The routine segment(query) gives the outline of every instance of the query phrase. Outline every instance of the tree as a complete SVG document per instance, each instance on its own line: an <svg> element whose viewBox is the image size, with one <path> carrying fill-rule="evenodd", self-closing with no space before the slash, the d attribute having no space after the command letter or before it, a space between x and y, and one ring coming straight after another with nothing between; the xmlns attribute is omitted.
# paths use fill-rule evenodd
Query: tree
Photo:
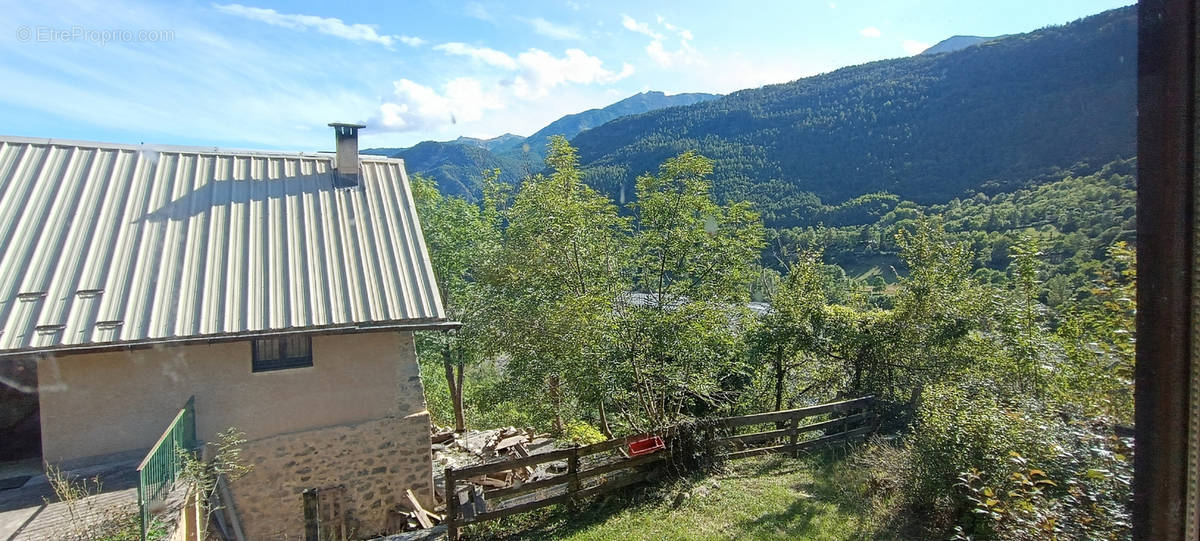
<svg viewBox="0 0 1200 541"><path fill-rule="evenodd" d="M462 322L464 326L457 332L417 333L419 351L440 351L455 418L455 430L465 431L463 404L464 372L467 366L486 354L479 338L486 333L487 321L480 317L486 299L480 289L478 282L481 269L487 268L498 252L499 242L499 224L493 213L460 198L442 196L433 180L414 174L410 179L418 215L421 219L425 242L430 254L432 267L438 281L442 304L449 318Z"/></svg>
<svg viewBox="0 0 1200 541"><path fill-rule="evenodd" d="M789 382L789 370L806 357L827 350L825 327L827 310L825 284L820 251L809 250L802 253L781 282L772 298L770 311L761 318L760 324L751 335L752 354L761 359L768 359L772 365L774 385L774 410L784 409L785 388ZM801 395L823 383L830 383L821 377L807 382Z"/></svg>
<svg viewBox="0 0 1200 541"><path fill-rule="evenodd" d="M712 161L694 152L686 152L663 163L657 175L643 175L636 180L637 200L632 206L636 223L633 237L632 284L636 294L624 296L620 308L620 335L613 357L621 359L621 387L638 407L621 409L627 421L637 427L640 419L656 426L676 417L687 408L705 408L721 402L722 379L734 372L741 353L741 330L751 322L746 308L751 285L758 277L755 264L764 245L762 222L747 202L719 206L710 194Z"/></svg>
<svg viewBox="0 0 1200 541"><path fill-rule="evenodd" d="M526 180L503 215L508 227L503 232L500 255L487 277L488 291L494 300L490 312L493 345L510 358L508 374L530 396L546 395L556 430L562 431L572 400L583 400L603 409L604 386L602 366L615 333L613 312L617 297L629 288L622 272L626 264L628 219L620 216L613 202L581 181L575 150L560 136L551 139L547 160L550 176L537 175Z"/></svg>

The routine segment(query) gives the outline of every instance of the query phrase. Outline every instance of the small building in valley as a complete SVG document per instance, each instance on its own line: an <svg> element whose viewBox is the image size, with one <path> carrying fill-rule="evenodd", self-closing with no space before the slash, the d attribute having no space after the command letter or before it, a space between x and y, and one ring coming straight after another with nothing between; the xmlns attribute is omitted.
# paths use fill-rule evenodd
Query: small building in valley
<svg viewBox="0 0 1200 541"><path fill-rule="evenodd" d="M402 160L357 155L357 125L336 124L338 153L283 153L0 137L0 412L0 461L35 458L70 467L145 455L188 398L193 398L197 437L210 441L230 426L246 434L242 457L254 470L232 486L233 504L249 539L302 538L303 532L302 491L315 488L338 497L338 506L362 534L383 530L388 511L411 489L424 506L433 506L430 428L413 341L415 330L453 328L445 317Z"/></svg>

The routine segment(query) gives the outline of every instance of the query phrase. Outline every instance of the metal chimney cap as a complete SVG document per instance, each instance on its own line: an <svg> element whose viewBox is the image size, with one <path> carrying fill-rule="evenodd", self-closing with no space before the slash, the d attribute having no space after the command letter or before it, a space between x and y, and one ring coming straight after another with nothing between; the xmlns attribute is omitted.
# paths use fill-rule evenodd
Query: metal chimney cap
<svg viewBox="0 0 1200 541"><path fill-rule="evenodd" d="M343 123L335 122L333 123L329 123L328 126L333 127L339 127L350 128L361 129L367 126L362 124L348 123Z"/></svg>

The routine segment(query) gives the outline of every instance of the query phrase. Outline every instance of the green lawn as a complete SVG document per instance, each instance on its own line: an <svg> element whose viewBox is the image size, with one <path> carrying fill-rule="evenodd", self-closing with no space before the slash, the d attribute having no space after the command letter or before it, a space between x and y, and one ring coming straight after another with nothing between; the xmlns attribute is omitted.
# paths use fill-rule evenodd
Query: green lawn
<svg viewBox="0 0 1200 541"><path fill-rule="evenodd" d="M882 534L876 525L887 522L877 518L860 494L863 478L857 476L844 458L845 451L837 450L796 459L777 456L747 459L728 464L724 472L705 477L667 483L655 488L632 490L620 496L596 502L572 516L562 509L530 514L492 527L490 531L472 530L470 538L529 539L553 539L578 541L687 539L838 540L886 539L892 536Z"/></svg>

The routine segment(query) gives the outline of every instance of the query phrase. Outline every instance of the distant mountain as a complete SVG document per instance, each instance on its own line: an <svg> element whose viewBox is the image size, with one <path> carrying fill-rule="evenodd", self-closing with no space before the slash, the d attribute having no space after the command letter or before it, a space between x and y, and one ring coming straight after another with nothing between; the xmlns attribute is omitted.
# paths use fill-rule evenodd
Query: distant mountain
<svg viewBox="0 0 1200 541"><path fill-rule="evenodd" d="M526 137L514 134L507 133L496 137L488 139L483 139L461 136L453 141L454 143L469 144L495 152L496 148L509 147L520 144Z"/></svg>
<svg viewBox="0 0 1200 541"><path fill-rule="evenodd" d="M475 144L455 141L447 142L426 141L409 148L399 149L386 155L404 159L407 172L411 174L418 173L436 179L442 192L456 195L471 196L477 192L482 173L500 168L508 177L516 175L516 164L498 157L486 148Z"/></svg>
<svg viewBox="0 0 1200 541"><path fill-rule="evenodd" d="M544 152L551 136L561 135L569 139L584 131L604 124L617 118L675 106L685 106L722 97L717 94L695 93L685 93L669 95L656 91L647 91L622 100L603 108L589 110L579 113L564 116L531 135L525 140L507 147L500 147L498 152L524 151L521 147L526 144L534 162L543 162Z"/></svg>
<svg viewBox="0 0 1200 541"><path fill-rule="evenodd" d="M922 204L939 203L977 191L1008 191L1033 178L1083 162L1096 166L1135 155L1137 11L1131 5L1063 25L988 41L956 51L873 62L783 84L736 92L719 99L620 118L574 137L589 183L619 198L627 197L638 174L656 170L665 159L693 148L715 160L714 192L724 199L750 199L776 228L806 223L806 209L885 191Z"/></svg>
<svg viewBox="0 0 1200 541"><path fill-rule="evenodd" d="M482 148L488 150L492 150L501 146L507 146L514 143L519 144L519 142L525 139L523 136L507 133L496 137L488 139L484 139L462 136L452 141L440 142L427 141L422 143L432 143L452 145L467 145ZM391 156L399 152L405 151L414 147L382 147L359 150L363 154Z"/></svg>
<svg viewBox="0 0 1200 541"><path fill-rule="evenodd" d="M527 174L542 170L545 150L551 136L560 134L570 139L585 130L598 126L615 119L669 107L689 105L721 97L716 94L690 93L667 95L662 92L651 91L634 95L606 107L564 116L526 138L512 134L506 134L490 139L460 137L452 141L441 142L427 141L408 148L374 148L360 151L365 154L383 155L404 158L408 173L419 173L435 178L443 192L464 195L476 194L483 173L494 168L501 169L501 181L515 182Z"/></svg>
<svg viewBox="0 0 1200 541"><path fill-rule="evenodd" d="M952 52L956 51L991 40L998 38L996 37L989 37L956 35L939 42L920 53L924 55Z"/></svg>

